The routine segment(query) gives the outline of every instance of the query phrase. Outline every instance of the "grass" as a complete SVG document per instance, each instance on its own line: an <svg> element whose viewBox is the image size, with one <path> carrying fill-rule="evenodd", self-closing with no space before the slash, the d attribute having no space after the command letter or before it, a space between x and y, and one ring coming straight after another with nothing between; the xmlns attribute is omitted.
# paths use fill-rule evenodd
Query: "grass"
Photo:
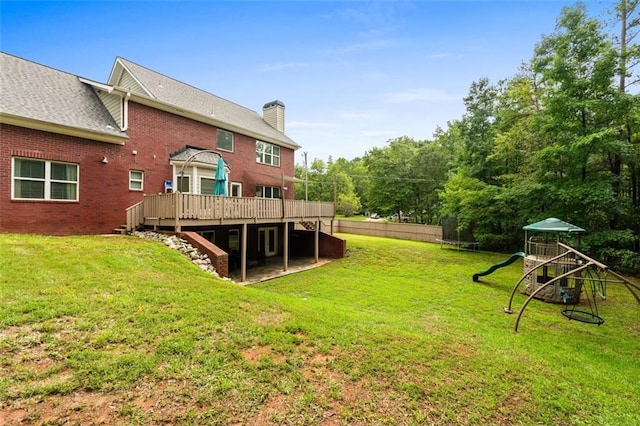
<svg viewBox="0 0 640 426"><path fill-rule="evenodd" d="M355 215L348 216L340 215L336 215L336 219L342 220L359 221L366 221L369 217L361 214L357 214Z"/></svg>
<svg viewBox="0 0 640 426"><path fill-rule="evenodd" d="M606 301L598 305L605 324L599 327L566 320L557 305L532 302L525 312L518 333L514 333L515 315L503 314L512 288L522 273L521 261L473 283L470 276L503 259L506 255L448 249L424 243L348 235L349 256L330 264L246 288L211 277L162 244L132 237L50 237L0 234L0 416L9 424L24 422L47 424L105 422L109 424L480 424L636 425L640 423L640 307L624 286L611 284ZM517 293L514 308L519 309L525 297Z"/></svg>

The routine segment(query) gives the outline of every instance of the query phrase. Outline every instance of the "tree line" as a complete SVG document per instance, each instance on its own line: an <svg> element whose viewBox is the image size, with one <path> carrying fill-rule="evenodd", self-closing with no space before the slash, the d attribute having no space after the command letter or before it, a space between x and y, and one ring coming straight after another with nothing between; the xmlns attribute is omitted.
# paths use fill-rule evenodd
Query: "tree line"
<svg viewBox="0 0 640 426"><path fill-rule="evenodd" d="M621 0L614 4L607 17L599 20L589 16L583 3L564 8L559 16L554 33L544 36L535 46L532 57L512 77L493 83L484 77L473 82L464 101L466 111L463 116L436 130L431 140L417 141L405 136L388 141L384 147L371 149L361 157L350 160L313 160L309 166L296 165L296 176L307 181L309 185L297 184L296 198L336 202L338 212L347 216L359 213L374 212L384 216L402 212L418 223L437 224L442 216L456 216L460 226L473 226L475 236L486 250L507 251L522 249L522 226L550 217L556 217L588 230L580 248L611 266L633 273L640 273L640 97L638 93L640 48L635 39L640 28L638 0Z"/></svg>

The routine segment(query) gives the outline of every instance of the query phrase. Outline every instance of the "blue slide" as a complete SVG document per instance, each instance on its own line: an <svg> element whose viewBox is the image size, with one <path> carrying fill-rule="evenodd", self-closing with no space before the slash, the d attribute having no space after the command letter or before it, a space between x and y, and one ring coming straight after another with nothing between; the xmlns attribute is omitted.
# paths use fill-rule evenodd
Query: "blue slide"
<svg viewBox="0 0 640 426"><path fill-rule="evenodd" d="M478 282L480 276L484 276L488 275L492 273L497 269L509 265L518 259L518 258L525 257L525 253L521 252L518 252L513 254L505 260L497 263L493 265L486 270L481 272L479 272L473 275L473 281Z"/></svg>

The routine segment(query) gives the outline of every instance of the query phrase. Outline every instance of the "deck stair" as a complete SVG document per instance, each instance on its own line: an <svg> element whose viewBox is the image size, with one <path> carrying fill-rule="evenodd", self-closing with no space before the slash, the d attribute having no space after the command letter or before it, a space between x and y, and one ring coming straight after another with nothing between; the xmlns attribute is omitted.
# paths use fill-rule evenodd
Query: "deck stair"
<svg viewBox="0 0 640 426"><path fill-rule="evenodd" d="M315 222L307 221L303 221L301 222L300 222L303 227L308 230L315 230Z"/></svg>
<svg viewBox="0 0 640 426"><path fill-rule="evenodd" d="M113 232L115 234L126 235L127 233L127 227L126 225L122 225L119 227L114 229Z"/></svg>

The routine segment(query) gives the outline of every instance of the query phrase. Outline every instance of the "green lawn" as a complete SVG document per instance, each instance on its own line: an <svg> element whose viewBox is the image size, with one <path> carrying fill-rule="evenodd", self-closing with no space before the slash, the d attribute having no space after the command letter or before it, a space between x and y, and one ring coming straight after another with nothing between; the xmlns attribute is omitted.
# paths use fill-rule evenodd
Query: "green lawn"
<svg viewBox="0 0 640 426"><path fill-rule="evenodd" d="M336 215L336 219L343 220L362 221L366 221L368 218L368 216L362 215L354 215L350 216Z"/></svg>
<svg viewBox="0 0 640 426"><path fill-rule="evenodd" d="M329 265L248 287L215 279L160 243L129 237L55 237L0 235L0 423L73 424L269 424L317 425L436 424L484 424L638 425L640 416L640 305L622 285L611 284L599 309L606 322L600 327L567 320L560 314L561 306L534 301L526 309L517 334L513 331L516 315L503 314L512 288L522 273L521 260L473 284L470 276L507 257L503 254L455 250L432 244L342 234L348 241L348 256ZM517 293L514 308L519 309L525 297Z"/></svg>

